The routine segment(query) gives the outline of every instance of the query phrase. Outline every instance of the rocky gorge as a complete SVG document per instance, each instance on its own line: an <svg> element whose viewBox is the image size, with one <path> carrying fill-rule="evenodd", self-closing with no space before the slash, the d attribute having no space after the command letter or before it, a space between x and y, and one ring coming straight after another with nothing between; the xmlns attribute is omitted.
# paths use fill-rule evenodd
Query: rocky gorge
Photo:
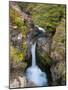
<svg viewBox="0 0 68 90"><path fill-rule="evenodd" d="M29 42L30 40L33 44L34 41L37 41L36 50L36 62L38 66L41 70L47 74L48 82L48 86L59 86L66 85L66 53L65 46L66 42L65 27L65 14L61 14L62 13L63 13L62 9L65 9L65 6L59 5L61 6L55 5L54 4L52 10L54 11L51 11L47 13L47 14L46 18L48 15L55 15L54 16L58 15L57 19L58 21L59 22L55 21L54 22L53 21L54 25L50 25L51 19L50 18L48 22L47 21L45 18L45 20L41 19L43 16L44 18L45 14L41 17L41 13L43 15L43 12L39 11L38 12L38 8L43 9L43 11L48 9L51 10L50 8L52 7L52 6L46 5L46 6L41 4L37 4L35 8L32 3L30 4L26 4L26 7L25 6L25 4L22 3L22 6L20 2L18 5L18 3L16 4L12 2L11 4L10 2L10 23L9 27L10 31L10 64L10 88L14 88L29 87L37 87L37 85L31 81L28 81L26 75L26 71L29 66L31 66L31 61L32 56L30 51L31 43L30 44L26 41L28 41L28 35L33 35L29 37ZM32 31L36 29L37 29L37 25L35 25L35 23L42 28L42 26L46 33L47 32L45 35L47 37L42 37L41 33L38 40L36 36L38 35L37 32ZM23 17L20 10L24 7L27 9L28 6L29 10L25 10L25 13L23 13L25 17ZM55 7L59 8L56 14L56 11L55 13L54 7ZM30 9L32 14L28 13ZM58 19L60 16L61 20L59 21ZM29 32L31 32L34 34L29 34ZM57 24L57 26L55 22L59 23ZM38 17L40 17L40 18L39 20ZM53 18L54 20L54 17L50 17ZM53 12L53 14L52 13L50 12ZM39 13L38 15L36 14ZM46 24L48 23L48 25ZM40 33L39 31L38 33ZM31 6L33 7L30 7ZM36 12L33 12L34 11ZM61 10L61 13L60 12ZM46 22L43 22L44 21Z"/></svg>

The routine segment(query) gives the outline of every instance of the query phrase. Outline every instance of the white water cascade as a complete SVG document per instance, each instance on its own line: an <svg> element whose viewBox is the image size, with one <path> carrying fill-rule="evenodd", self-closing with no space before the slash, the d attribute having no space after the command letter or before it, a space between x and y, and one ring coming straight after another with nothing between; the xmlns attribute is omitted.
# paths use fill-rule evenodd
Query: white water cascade
<svg viewBox="0 0 68 90"><path fill-rule="evenodd" d="M48 81L47 78L46 73L42 72L40 68L37 66L36 61L36 54L35 56L36 53L35 52L36 48L35 50L36 46L36 41L33 45L32 43L31 51L32 55L32 63L31 67L27 68L26 72L26 76L27 80L32 82L37 86L47 86L48 85Z"/></svg>

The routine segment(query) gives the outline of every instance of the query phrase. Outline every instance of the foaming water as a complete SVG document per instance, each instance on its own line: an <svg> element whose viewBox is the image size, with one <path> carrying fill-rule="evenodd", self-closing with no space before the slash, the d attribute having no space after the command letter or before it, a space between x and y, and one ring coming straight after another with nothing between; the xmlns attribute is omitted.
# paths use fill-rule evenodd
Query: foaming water
<svg viewBox="0 0 68 90"><path fill-rule="evenodd" d="M44 28L40 27L37 25L35 26L40 30L44 32L46 32L46 30Z"/></svg>
<svg viewBox="0 0 68 90"><path fill-rule="evenodd" d="M27 80L33 82L35 84L37 85L35 86L47 86L48 84L48 82L47 78L46 73L42 72L40 68L36 65L36 57L35 53L36 43L34 43L31 48L32 58L32 63L31 67L27 68L26 72L26 76Z"/></svg>
<svg viewBox="0 0 68 90"><path fill-rule="evenodd" d="M40 70L40 68L36 66L34 67L30 66L32 67L29 67L27 70L27 74L26 72L27 78L28 80L33 82L38 86L47 86L48 84L46 74Z"/></svg>

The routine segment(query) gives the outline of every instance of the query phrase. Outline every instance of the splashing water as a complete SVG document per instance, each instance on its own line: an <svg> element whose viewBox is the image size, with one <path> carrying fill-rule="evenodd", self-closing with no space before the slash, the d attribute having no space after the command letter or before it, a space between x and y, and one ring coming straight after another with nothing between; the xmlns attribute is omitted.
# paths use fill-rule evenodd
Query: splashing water
<svg viewBox="0 0 68 90"><path fill-rule="evenodd" d="M46 32L45 29L44 29L41 27L37 26L39 30L43 31L41 32Z"/></svg>
<svg viewBox="0 0 68 90"><path fill-rule="evenodd" d="M47 86L48 85L48 81L47 78L46 73L42 72L40 68L36 65L36 61L35 52L36 43L34 43L31 48L32 58L32 63L31 67L27 68L26 72L26 76L27 80L33 82L35 84L37 85L35 86Z"/></svg>

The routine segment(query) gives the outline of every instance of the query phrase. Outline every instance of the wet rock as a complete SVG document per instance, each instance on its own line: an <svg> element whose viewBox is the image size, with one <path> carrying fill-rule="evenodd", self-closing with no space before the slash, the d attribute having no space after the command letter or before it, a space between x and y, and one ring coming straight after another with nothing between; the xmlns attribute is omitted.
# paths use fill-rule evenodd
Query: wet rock
<svg viewBox="0 0 68 90"><path fill-rule="evenodd" d="M37 52L36 50L37 54L36 52L37 56L37 61L39 58L39 62L41 61L46 67L46 64L49 64L50 65L52 61L49 54L49 48L48 37L47 39L45 38L39 38L37 44ZM40 64L41 64L42 63L40 63Z"/></svg>
<svg viewBox="0 0 68 90"><path fill-rule="evenodd" d="M43 38L39 38L38 41L37 46L38 50L42 50L43 55L42 53L43 56L44 52L47 52L48 54L49 49L47 40L49 39Z"/></svg>
<svg viewBox="0 0 68 90"><path fill-rule="evenodd" d="M26 86L27 87L36 87L37 85L31 81L27 81Z"/></svg>

